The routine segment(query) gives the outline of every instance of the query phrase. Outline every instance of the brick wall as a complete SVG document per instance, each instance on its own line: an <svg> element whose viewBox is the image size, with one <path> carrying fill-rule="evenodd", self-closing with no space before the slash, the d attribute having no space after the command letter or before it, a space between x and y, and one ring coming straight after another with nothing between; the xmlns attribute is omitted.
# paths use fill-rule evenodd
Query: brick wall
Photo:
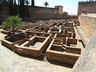
<svg viewBox="0 0 96 72"><path fill-rule="evenodd" d="M0 22L6 19L9 15L9 7L3 6L2 5L2 9L0 6Z"/></svg>
<svg viewBox="0 0 96 72"><path fill-rule="evenodd" d="M31 15L36 14L57 14L58 13L58 9L56 8L50 8L38 7L28 7L28 9Z"/></svg>
<svg viewBox="0 0 96 72"><path fill-rule="evenodd" d="M54 7L58 9L58 14L63 14L63 6L56 6Z"/></svg>
<svg viewBox="0 0 96 72"><path fill-rule="evenodd" d="M26 6L26 10L24 12L26 13L22 15L25 15L24 20L29 20L30 21L36 19L54 19L63 18L64 17L63 10L63 9L60 5L58 9L58 7L56 8L50 8L40 7L36 7ZM0 12L1 12L0 15L0 22L4 20L9 16L10 16L11 12L10 11L10 7L6 6L2 6L2 8ZM18 15L20 10L18 10L19 8L19 6L14 6L12 12L14 12L13 15L17 13ZM59 11L59 9L60 9L60 10ZM61 11L61 12L60 13L60 11Z"/></svg>
<svg viewBox="0 0 96 72"><path fill-rule="evenodd" d="M96 2L79 2L78 9L78 15L80 15L82 13L96 13Z"/></svg>

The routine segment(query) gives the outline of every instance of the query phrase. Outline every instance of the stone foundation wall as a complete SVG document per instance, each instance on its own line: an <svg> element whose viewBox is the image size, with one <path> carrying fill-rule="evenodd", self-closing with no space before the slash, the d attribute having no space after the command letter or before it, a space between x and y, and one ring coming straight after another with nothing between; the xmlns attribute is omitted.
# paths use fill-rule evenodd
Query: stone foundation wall
<svg viewBox="0 0 96 72"><path fill-rule="evenodd" d="M70 54L66 53L58 53L60 52L57 53L53 51L53 52L50 51L46 53L47 58L50 62L50 60L53 61L64 63L73 64L75 64L77 60L79 57L79 55L74 54L72 54L68 53Z"/></svg>

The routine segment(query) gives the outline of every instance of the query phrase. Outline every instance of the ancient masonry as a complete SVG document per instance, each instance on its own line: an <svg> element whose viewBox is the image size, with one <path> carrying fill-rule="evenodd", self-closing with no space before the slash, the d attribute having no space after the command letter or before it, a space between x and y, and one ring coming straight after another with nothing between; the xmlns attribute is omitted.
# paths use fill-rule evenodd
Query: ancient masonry
<svg viewBox="0 0 96 72"><path fill-rule="evenodd" d="M78 15L82 14L83 13L96 13L96 2L92 1L90 2L79 2L78 11Z"/></svg>
<svg viewBox="0 0 96 72"><path fill-rule="evenodd" d="M6 38L4 39L6 40L2 40L2 45L3 45L10 49L16 53L20 55L29 56L37 58L43 57L43 59L45 58L49 61L53 61L61 63L66 63L74 65L77 60L79 57L81 53L81 49L83 48L82 40L81 39L77 37L77 33L75 28L78 24L78 22L74 22L74 20L71 20L67 19L65 20L58 20L42 21L36 21L38 22L31 24L27 24L27 26L25 22L25 24L26 26L18 31L17 30L17 34L12 35ZM2 33L9 34L11 33L3 30Z"/></svg>

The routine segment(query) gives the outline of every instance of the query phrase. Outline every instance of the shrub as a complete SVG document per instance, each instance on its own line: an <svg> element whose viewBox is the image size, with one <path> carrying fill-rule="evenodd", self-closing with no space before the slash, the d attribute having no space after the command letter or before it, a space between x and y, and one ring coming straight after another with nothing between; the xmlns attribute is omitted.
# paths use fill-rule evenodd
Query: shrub
<svg viewBox="0 0 96 72"><path fill-rule="evenodd" d="M11 16L6 19L2 24L2 28L5 30L9 30L13 31L17 29L18 28L19 28L23 27L22 20L22 18L19 18L18 14L17 16Z"/></svg>

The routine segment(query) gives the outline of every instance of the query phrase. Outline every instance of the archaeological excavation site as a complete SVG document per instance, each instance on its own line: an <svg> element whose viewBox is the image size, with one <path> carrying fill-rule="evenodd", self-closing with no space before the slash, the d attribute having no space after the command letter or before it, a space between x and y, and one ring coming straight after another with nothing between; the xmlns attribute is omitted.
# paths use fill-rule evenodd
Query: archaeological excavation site
<svg viewBox="0 0 96 72"><path fill-rule="evenodd" d="M64 5L55 5L55 7L48 7L50 2L51 1L47 2L47 1L44 3L45 7L34 5L36 4L35 0L1 0L0 3L0 72L96 72L96 32L95 34L96 26L96 1L92 0L84 1L77 1L78 5L77 15L70 15L67 11L63 11Z"/></svg>

